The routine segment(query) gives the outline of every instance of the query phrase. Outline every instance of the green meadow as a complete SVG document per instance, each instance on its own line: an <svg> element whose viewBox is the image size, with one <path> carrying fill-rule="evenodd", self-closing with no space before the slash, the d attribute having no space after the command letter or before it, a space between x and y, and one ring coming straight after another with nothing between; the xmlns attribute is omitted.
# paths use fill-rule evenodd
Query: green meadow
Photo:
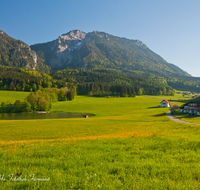
<svg viewBox="0 0 200 190"><path fill-rule="evenodd" d="M29 120L0 120L0 189L106 189L175 189L198 189L200 184L200 129L198 125L194 125L179 123L170 120L165 114L170 108L159 108L158 105L162 99L167 99L176 102L180 101L181 97L177 96L138 96L134 98L101 98L82 96L76 96L73 101L56 102L52 106L52 111L95 114L95 117L85 118L80 118ZM5 98L3 92L5 91L0 91L0 97ZM17 92L12 92L14 97ZM191 118L190 122L194 122Z"/></svg>
<svg viewBox="0 0 200 190"><path fill-rule="evenodd" d="M12 103L13 103L17 100L24 101L25 97L26 98L30 92L17 91L13 92L13 91L0 90L0 105L2 101L3 102L7 103L5 102L9 101Z"/></svg>
<svg viewBox="0 0 200 190"><path fill-rule="evenodd" d="M189 122L200 124L200 116L196 115L189 115L188 113L184 114L186 113L175 113L174 116L179 119L184 121Z"/></svg>

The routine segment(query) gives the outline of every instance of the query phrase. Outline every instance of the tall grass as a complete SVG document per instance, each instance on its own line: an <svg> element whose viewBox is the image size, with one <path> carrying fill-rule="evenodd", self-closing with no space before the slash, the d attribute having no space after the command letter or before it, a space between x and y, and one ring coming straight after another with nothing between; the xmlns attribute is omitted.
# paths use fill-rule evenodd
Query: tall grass
<svg viewBox="0 0 200 190"><path fill-rule="evenodd" d="M80 141L72 140L70 141L45 143L16 144L1 147L1 162L0 173L4 174L8 181L2 182L0 188L5 189L196 189L199 187L200 171L199 165L200 153L198 141L190 141L187 139L159 137L155 135L147 137L136 137L121 139L119 138L115 139L89 140ZM18 179L17 173L22 172L22 180L26 176L31 181L11 181L8 175L13 174ZM49 181L32 181L31 178L35 173L35 179L49 179Z"/></svg>
<svg viewBox="0 0 200 190"><path fill-rule="evenodd" d="M61 119L27 120L0 120L0 180L3 174L7 181L0 181L0 189L112 189L198 189L200 182L200 145L199 141L200 137L200 131L199 126L177 123L168 119L165 115L169 108L158 108L161 99L167 99L160 96L154 97L146 96L142 96L134 98L98 98L82 96L78 96L72 101L54 103L52 109L58 111L85 113L92 113L97 116L85 119L81 118ZM22 172L21 179L27 178L27 180L13 181L8 175L12 174L19 180L19 172ZM34 173L36 181L31 180Z"/></svg>

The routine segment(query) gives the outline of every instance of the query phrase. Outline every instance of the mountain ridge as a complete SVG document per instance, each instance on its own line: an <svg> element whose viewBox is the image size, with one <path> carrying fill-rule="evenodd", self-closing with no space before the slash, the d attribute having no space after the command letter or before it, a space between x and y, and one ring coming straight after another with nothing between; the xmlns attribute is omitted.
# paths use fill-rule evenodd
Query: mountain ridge
<svg viewBox="0 0 200 190"><path fill-rule="evenodd" d="M20 40L17 40L13 38L8 35L2 30L0 28L0 66L7 66L21 68L28 68L34 70L43 71L47 71L48 73L49 69L48 66L47 66L43 64L44 60L39 57L34 50L31 49L29 45Z"/></svg>
<svg viewBox="0 0 200 190"><path fill-rule="evenodd" d="M100 68L114 69L121 72L136 76L142 75L144 76L148 75L171 76L175 77L180 76L191 76L186 72L181 69L175 65L167 62L160 56L148 48L142 41L138 40L129 40L131 39L117 37L104 32L95 31L87 33L83 32L79 30L73 30L69 32L58 37L57 39L50 42L31 45L30 47L36 52L41 54L45 60L45 64L51 66L54 70L58 70L69 68L84 68L93 69Z"/></svg>
<svg viewBox="0 0 200 190"><path fill-rule="evenodd" d="M61 35L56 39L49 42L37 44L29 46L25 43L19 40L17 40L7 35L4 31L0 29L0 66L8 66L22 68L28 68L45 72L49 72L51 66L52 67L52 71L66 69L80 68L93 69L108 69L127 74L131 76L148 77L155 75L167 77L192 77L187 73L175 65L167 62L160 56L148 48L142 41L118 37L104 32L95 31L86 33L79 30L73 30Z"/></svg>

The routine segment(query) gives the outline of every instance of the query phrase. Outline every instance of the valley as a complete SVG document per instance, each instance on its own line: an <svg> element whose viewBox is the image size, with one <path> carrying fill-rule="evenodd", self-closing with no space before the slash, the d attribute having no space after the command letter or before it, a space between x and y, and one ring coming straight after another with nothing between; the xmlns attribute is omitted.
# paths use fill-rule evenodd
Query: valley
<svg viewBox="0 0 200 190"><path fill-rule="evenodd" d="M178 102L183 97L178 94L174 96L142 96L118 98L105 98L82 96L76 96L73 101L56 102L52 104L52 110L76 113L81 113L86 112L95 114L96 116L89 118L75 118L24 120L0 120L0 147L1 151L0 164L0 174L8 181L2 181L0 189L24 189L28 188L55 189L61 188L66 189L96 189L100 188L105 189L180 189L197 188L199 184L198 178L200 169L198 165L199 155L198 138L199 140L199 126L179 123L170 120L165 114L170 108L161 108L157 107L162 99L172 99ZM21 180L27 175L27 181L11 181L8 175L13 174L16 178L18 173L22 172ZM35 174L35 178L46 179L46 181L31 181L30 175ZM13 96L18 92L12 92ZM1 95L1 99L5 95Z"/></svg>
<svg viewBox="0 0 200 190"><path fill-rule="evenodd" d="M188 93L175 93L179 90L194 92L200 92L200 78L192 76L175 65L167 62L160 56L152 51L142 41L122 38L102 32L96 31L85 33L79 30L74 30L60 36L56 39L49 42L29 46L25 43L8 36L4 31L0 29L0 111L2 115L14 115L20 113L26 117L19 119L0 119L0 189L107 189L198 189L200 176L199 156L200 150L199 144L200 132L199 125L176 122L170 119L166 115L170 108L160 108L159 104L164 99L169 100L172 105L177 104L181 105L193 97ZM41 115L45 112L78 115L78 117L30 118L26 115L40 111ZM200 124L199 117L177 114L173 115L183 121Z"/></svg>

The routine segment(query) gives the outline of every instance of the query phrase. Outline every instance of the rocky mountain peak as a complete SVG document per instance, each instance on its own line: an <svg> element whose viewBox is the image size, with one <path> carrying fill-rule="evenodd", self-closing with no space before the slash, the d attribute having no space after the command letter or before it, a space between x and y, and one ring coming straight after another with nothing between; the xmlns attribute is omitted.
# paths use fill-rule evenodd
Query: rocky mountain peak
<svg viewBox="0 0 200 190"><path fill-rule="evenodd" d="M64 40L81 40L85 38L86 35L87 34L79 30L73 30L71 31L66 34L61 35L60 38Z"/></svg>
<svg viewBox="0 0 200 190"><path fill-rule="evenodd" d="M64 34L60 36L59 37L56 41L54 45L53 45L51 49L54 50L56 46L57 48L57 53L60 52L64 52L65 50L71 52L69 51L73 51L75 49L80 48L82 43L86 36L86 33L83 32L79 30L73 30L71 31L66 34Z"/></svg>
<svg viewBox="0 0 200 190"><path fill-rule="evenodd" d="M174 66L169 64L161 57L152 51L142 42L138 40L132 40L111 35L107 33L98 31L94 31L87 34L79 30L74 30L62 35L57 39L51 42L46 43L42 44L35 44L30 47L37 52L43 52L44 54L45 63L54 69L77 68L75 67L86 68L109 68L118 70L118 71L132 74L145 73L144 75L151 73L153 74L157 73L159 75L187 75L187 73L185 73L180 69Z"/></svg>
<svg viewBox="0 0 200 190"><path fill-rule="evenodd" d="M103 37L108 40L110 40L107 33L96 31L94 31L92 32L102 38Z"/></svg>

